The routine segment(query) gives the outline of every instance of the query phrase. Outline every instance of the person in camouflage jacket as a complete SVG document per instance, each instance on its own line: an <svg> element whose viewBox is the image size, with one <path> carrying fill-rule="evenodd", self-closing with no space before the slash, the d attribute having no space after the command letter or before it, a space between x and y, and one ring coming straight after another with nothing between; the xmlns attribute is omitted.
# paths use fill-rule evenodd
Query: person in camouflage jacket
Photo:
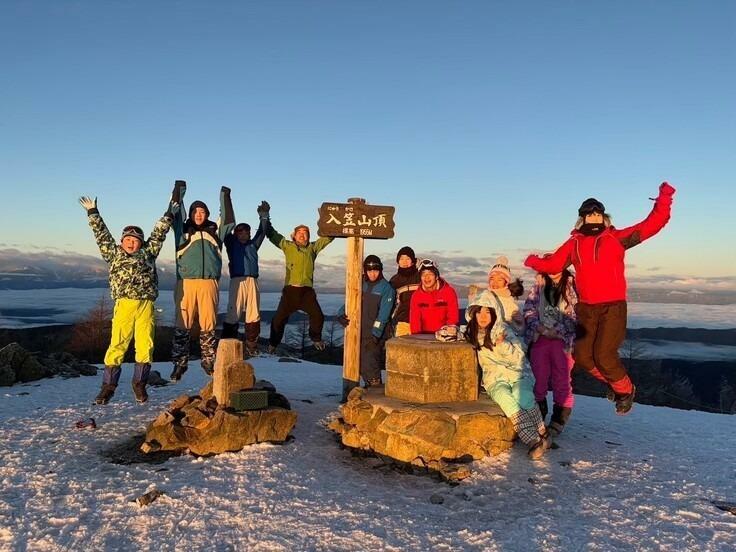
<svg viewBox="0 0 736 552"><path fill-rule="evenodd" d="M142 403L148 399L146 389L152 358L155 328L154 303L158 295L158 280L155 261L162 247L173 218L169 210L156 224L147 241L138 226L125 226L120 243L116 243L97 208L97 198L81 197L79 203L86 209L89 223L103 259L109 266L109 280L111 295L115 303L112 324L111 341L104 358L105 367L101 389L95 400L97 404L107 404L113 396L119 381L123 359L131 341L135 338L135 366L132 383L133 389L137 402Z"/></svg>

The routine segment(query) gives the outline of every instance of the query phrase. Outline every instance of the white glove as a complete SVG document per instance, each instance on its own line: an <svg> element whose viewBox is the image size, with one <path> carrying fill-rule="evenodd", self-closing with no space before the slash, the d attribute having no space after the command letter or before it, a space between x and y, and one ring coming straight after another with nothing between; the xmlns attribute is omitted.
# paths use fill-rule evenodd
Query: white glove
<svg viewBox="0 0 736 552"><path fill-rule="evenodd" d="M79 198L80 205L87 211L97 208L97 198L92 199L86 196L83 196Z"/></svg>

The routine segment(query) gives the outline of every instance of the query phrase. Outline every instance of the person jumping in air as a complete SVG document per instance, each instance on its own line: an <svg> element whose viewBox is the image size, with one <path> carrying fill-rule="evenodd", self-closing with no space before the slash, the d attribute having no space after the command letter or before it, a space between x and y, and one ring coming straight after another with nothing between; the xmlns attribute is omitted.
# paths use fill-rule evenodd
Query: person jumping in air
<svg viewBox="0 0 736 552"><path fill-rule="evenodd" d="M216 352L215 326L219 300L219 281L221 274L223 241L233 228L235 223L229 187L222 187L220 194L220 215L219 224L209 220L210 211L203 201L195 201L190 205L186 221L182 203L186 190L186 182L177 180L172 198L174 218L173 226L176 240L176 264L177 280L175 294L176 324L172 346L172 360L174 367L170 377L171 381L179 381L188 368L190 332L196 321L200 329L201 366L207 375L213 374Z"/></svg>
<svg viewBox="0 0 736 552"><path fill-rule="evenodd" d="M535 271L550 274L558 273L572 264L575 270L579 300L576 307L577 321L577 335L573 354L576 363L610 387L618 415L625 415L631 410L636 390L617 352L625 337L627 316L625 267L624 260L626 251L658 233L669 221L675 188L665 182L660 185L653 209L643 221L620 230L613 226L603 204L595 198L586 199L578 210L578 219L570 238L550 256L529 255L524 264Z"/></svg>
<svg viewBox="0 0 736 552"><path fill-rule="evenodd" d="M240 319L244 317L245 325L245 346L248 356L254 356L258 354L257 344L260 333L260 294L258 282L259 271L258 260L258 251L264 239L268 222L266 202L262 202L257 210L260 220L259 226L255 235L251 240L251 227L246 223L240 223L236 225L232 233L227 235L224 240L224 244L229 260L228 264L230 280L227 314L223 323L222 338L237 338Z"/></svg>
<svg viewBox="0 0 736 552"><path fill-rule="evenodd" d="M296 226L289 241L274 229L268 221L267 238L284 253L286 267L285 284L276 312L272 320L269 341L269 353L273 353L283 338L284 331L290 315L299 310L305 312L309 318L309 336L317 350L322 351L326 346L322 338L322 330L324 322L324 316L313 287L315 260L318 254L333 241L333 237L322 237L311 243L309 228L305 225ZM264 216L270 219L270 206L265 201Z"/></svg>
<svg viewBox="0 0 736 552"><path fill-rule="evenodd" d="M158 295L158 279L155 261L162 247L173 218L170 208L156 223L147 241L140 227L131 225L124 227L120 244L116 243L98 211L97 200L84 196L78 200L87 213L88 220L103 259L108 263L110 291L114 304L110 343L103 360L105 365L101 389L95 400L97 404L103 405L108 403L115 393L121 373L121 365L131 340L135 339L135 366L132 381L132 387L137 402L143 403L148 400L146 388L153 355L155 326L154 303Z"/></svg>

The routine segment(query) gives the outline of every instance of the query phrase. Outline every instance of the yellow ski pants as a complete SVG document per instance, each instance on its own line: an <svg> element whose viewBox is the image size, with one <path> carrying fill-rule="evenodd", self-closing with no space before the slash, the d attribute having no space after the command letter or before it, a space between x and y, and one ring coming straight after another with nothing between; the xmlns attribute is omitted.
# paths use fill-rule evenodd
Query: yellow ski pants
<svg viewBox="0 0 736 552"><path fill-rule="evenodd" d="M113 314L111 339L110 344L105 355L104 362L106 366L119 366L122 362L131 340L135 338L135 363L151 363L154 346L155 323L154 308L154 301L122 298L116 300Z"/></svg>

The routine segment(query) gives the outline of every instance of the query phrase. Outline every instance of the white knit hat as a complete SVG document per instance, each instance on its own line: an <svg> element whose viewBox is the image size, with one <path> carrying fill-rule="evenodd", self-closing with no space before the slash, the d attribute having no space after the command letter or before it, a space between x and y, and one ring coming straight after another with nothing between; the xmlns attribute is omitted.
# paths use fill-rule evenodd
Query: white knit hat
<svg viewBox="0 0 736 552"><path fill-rule="evenodd" d="M488 274L489 278L493 273L500 274L509 284L512 280L511 273L509 267L509 262L507 256L498 256L495 263L490 269Z"/></svg>

